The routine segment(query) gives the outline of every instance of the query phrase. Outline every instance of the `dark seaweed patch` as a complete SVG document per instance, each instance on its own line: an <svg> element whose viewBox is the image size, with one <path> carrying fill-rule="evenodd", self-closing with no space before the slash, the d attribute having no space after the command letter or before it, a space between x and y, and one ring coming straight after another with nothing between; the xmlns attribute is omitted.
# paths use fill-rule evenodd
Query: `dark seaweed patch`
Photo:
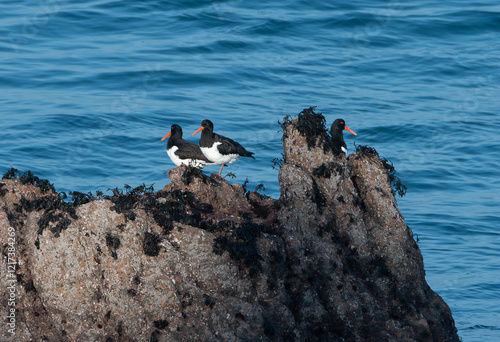
<svg viewBox="0 0 500 342"><path fill-rule="evenodd" d="M317 177L330 178L331 176L331 171L329 167L324 163L321 165L313 169L313 175Z"/></svg>
<svg viewBox="0 0 500 342"><path fill-rule="evenodd" d="M199 224L199 228L210 232L221 232L225 231L234 230L236 226L236 222L229 220L219 220L214 223L207 221L201 221Z"/></svg>
<svg viewBox="0 0 500 342"><path fill-rule="evenodd" d="M248 177L247 177L242 185L243 188L246 193L247 191L247 186L249 182L249 181Z"/></svg>
<svg viewBox="0 0 500 342"><path fill-rule="evenodd" d="M197 167L188 166L186 171L182 173L181 180L185 185L187 185L191 184L194 180L194 179L199 178L201 179L203 183L207 184L208 183L210 178L202 173L201 169L195 168Z"/></svg>
<svg viewBox="0 0 500 342"><path fill-rule="evenodd" d="M353 198L352 203L354 206L359 207L364 213L366 210L366 209L364 201L359 196L355 195ZM356 184L354 181L353 184Z"/></svg>
<svg viewBox="0 0 500 342"><path fill-rule="evenodd" d="M173 221L180 222L194 226L198 226L201 221L201 213L210 213L214 210L210 204L200 203L193 193L176 190L169 192L161 191L154 193L153 185L149 186L143 185L135 188L125 185L123 190L116 188L112 190L111 196L98 192L94 196L91 192L85 193L75 191L69 193L72 197L72 202L63 201L68 196L64 193L41 197L31 200L21 198L20 203L15 203L16 211L20 213L44 210L38 222L38 234L42 234L44 229L49 228L58 237L61 231L67 229L73 219L78 219L76 212L76 207L100 198L108 199L113 203L112 210L124 214L127 220L134 220L136 216L133 209L144 209L163 230L164 235L168 233L173 229ZM49 189L48 182L39 181L31 172L26 172L22 181ZM158 252L154 239L145 238L145 253L156 256ZM12 168L4 175L5 179L20 177L22 173ZM187 174L191 177L202 177L207 182L212 182L210 178L202 174L195 169ZM219 223L215 226L205 223L206 230L225 230L224 223ZM113 246L119 246L115 238L107 235L107 244ZM264 207L259 207L259 217L267 217L269 210ZM40 239L34 242L36 247L40 248ZM118 227L123 230L124 224ZM263 186L256 188L260 190Z"/></svg>
<svg viewBox="0 0 500 342"><path fill-rule="evenodd" d="M269 196L255 192L248 191L245 195L249 203L251 204L252 208L251 207L252 212L260 218L266 219L270 215L272 211L276 211L275 203L270 204L269 201L265 201L270 198Z"/></svg>
<svg viewBox="0 0 500 342"><path fill-rule="evenodd" d="M69 193L72 198L73 203L76 207L77 206L91 202L91 201L96 199L96 198L91 192L85 193L74 191Z"/></svg>
<svg viewBox="0 0 500 342"><path fill-rule="evenodd" d="M12 168L3 175L2 179L10 179L19 178L22 185L31 184L39 188L43 194L44 194L51 190L51 191L56 192L54 186L49 181L45 179L41 179L33 174L31 171L27 171L21 174L21 172L14 168Z"/></svg>
<svg viewBox="0 0 500 342"><path fill-rule="evenodd" d="M12 167L11 168L11 169L6 172L3 176L2 179L10 179L19 178L21 174L18 170Z"/></svg>
<svg viewBox="0 0 500 342"><path fill-rule="evenodd" d="M160 340L159 338L161 334L160 331L156 330L152 332L150 338L150 342L159 342Z"/></svg>
<svg viewBox="0 0 500 342"><path fill-rule="evenodd" d="M279 170L281 167L284 161L284 156L282 152L282 158L276 158L272 159L272 168L275 170Z"/></svg>
<svg viewBox="0 0 500 342"><path fill-rule="evenodd" d="M121 193L120 193L118 189L113 189L113 196L109 197L109 198L114 204L110 209L115 211L120 214L124 214L126 221L134 221L136 217L135 213L132 210L137 202L139 197L135 196L131 196Z"/></svg>
<svg viewBox="0 0 500 342"><path fill-rule="evenodd" d="M402 182L400 178L396 175L396 171L393 165L393 163L384 158L381 158L382 162L387 171L392 188L392 194L395 195L396 193L401 197L402 197L406 194L407 188Z"/></svg>
<svg viewBox="0 0 500 342"><path fill-rule="evenodd" d="M123 323L121 320L118 324L117 329L118 336L121 337L123 333Z"/></svg>
<svg viewBox="0 0 500 342"><path fill-rule="evenodd" d="M109 232L106 236L106 244L111 250L111 256L116 260L118 256L116 250L117 249L119 248L121 243L120 239L116 236L114 236L110 233Z"/></svg>
<svg viewBox="0 0 500 342"><path fill-rule="evenodd" d="M356 148L355 152L359 154L369 154L377 156L379 156L379 155L375 148L365 145L356 145L355 143L355 148Z"/></svg>
<svg viewBox="0 0 500 342"><path fill-rule="evenodd" d="M145 195L154 193L154 184L149 185L151 186L146 186L143 182L143 184L134 188L126 184L124 186L128 195L135 196Z"/></svg>
<svg viewBox="0 0 500 342"><path fill-rule="evenodd" d="M158 235L147 232L146 232L144 237L143 246L144 253L149 256L158 256L161 249L160 243L162 242L162 238Z"/></svg>
<svg viewBox="0 0 500 342"><path fill-rule="evenodd" d="M168 213L172 220L194 226L197 226L201 220L201 212L210 213L213 209L213 207L207 204L202 204L198 202L198 200L192 192L183 192L179 190L175 190L167 193L162 197L166 199L165 204L160 206L160 209Z"/></svg>
<svg viewBox="0 0 500 342"><path fill-rule="evenodd" d="M52 196L48 196L37 198L33 200L27 200L26 198L22 197L19 204L15 204L16 211L20 213L24 212L28 213L34 211L45 210L38 222L39 228L37 232L38 234L42 234L44 229L48 227L52 222L53 224L50 230L54 233L56 237L59 237L61 231L67 229L71 223L71 219L78 219L75 209L72 204L66 202L58 195L54 195Z"/></svg>
<svg viewBox="0 0 500 342"><path fill-rule="evenodd" d="M271 211L269 207L265 206L262 206L257 203L253 202L255 203L252 203L252 211L259 217L265 219L268 217Z"/></svg>
<svg viewBox="0 0 500 342"><path fill-rule="evenodd" d="M43 230L49 226L51 222L56 224L49 228L50 231L53 232L55 237L59 237L62 231L67 229L71 223L71 221L65 214L61 212L57 213L53 210L47 210L41 217L38 222L39 228L37 232L39 235L43 234Z"/></svg>
<svg viewBox="0 0 500 342"><path fill-rule="evenodd" d="M322 214L323 210L323 206L324 207L326 203L326 199L325 197L319 188L315 180L313 179L312 189L312 193L310 195L311 200L315 203L317 207L320 214Z"/></svg>
<svg viewBox="0 0 500 342"><path fill-rule="evenodd" d="M5 195L8 191L7 189L4 189L4 186L7 184L3 183L0 183L0 197L4 197Z"/></svg>
<svg viewBox="0 0 500 342"><path fill-rule="evenodd" d="M255 189L255 192L259 193L259 192L263 191L261 192L265 192L266 190L266 189L263 183L261 183L257 185Z"/></svg>
<svg viewBox="0 0 500 342"><path fill-rule="evenodd" d="M153 194L154 190L153 185L147 186L144 184L134 188L126 184L124 185L125 193L121 190L117 188L108 190L112 191L113 195L104 197L112 201L114 205L110 209L124 215L126 219L131 221L135 220L136 216L134 212L132 211L143 195L149 195Z"/></svg>
<svg viewBox="0 0 500 342"><path fill-rule="evenodd" d="M143 206L145 211L152 216L155 221L159 226L163 228L163 233L167 234L173 229L173 225L171 212L173 208L171 203L165 203L159 202L154 196L150 196L143 198L140 202Z"/></svg>
<svg viewBox="0 0 500 342"><path fill-rule="evenodd" d="M210 306L210 308L214 308L213 307L216 303L214 299L209 295L208 294L204 294L203 297L204 297L204 301L205 305Z"/></svg>
<svg viewBox="0 0 500 342"><path fill-rule="evenodd" d="M32 291L36 293L37 291L34 285L33 280L29 279L31 280L26 281L26 283L24 284L26 292Z"/></svg>
<svg viewBox="0 0 500 342"><path fill-rule="evenodd" d="M113 236L112 234L108 233L106 236L106 245L110 248L117 249L119 248L121 243L120 240L117 236Z"/></svg>
<svg viewBox="0 0 500 342"><path fill-rule="evenodd" d="M320 113L315 112L315 107L310 107L303 110L299 113L295 128L299 131L301 135L306 137L306 141L309 149L316 147L317 143L322 144L324 152L331 151L333 144L332 140L327 131L325 126L326 124L326 118ZM283 128L292 122L290 116L286 116L281 125ZM284 134L283 139L286 138Z"/></svg>
<svg viewBox="0 0 500 342"><path fill-rule="evenodd" d="M221 178L225 178L227 177L232 179L236 178L236 175L234 173L230 172L228 173L223 177Z"/></svg>
<svg viewBox="0 0 500 342"><path fill-rule="evenodd" d="M22 184L31 184L39 188L40 188L41 192L45 194L49 191L51 191L56 192L55 187L49 181L45 179L41 179L36 176L30 171L26 171L22 176L21 174L20 180Z"/></svg>
<svg viewBox="0 0 500 342"><path fill-rule="evenodd" d="M157 320L153 322L153 326L154 325L156 329L162 330L166 328L168 325L169 324L167 320L163 319L164 320Z"/></svg>
<svg viewBox="0 0 500 342"><path fill-rule="evenodd" d="M126 220L135 220L136 216L133 210L141 208L145 210L147 214L151 216L159 226L163 228L163 233L168 234L173 228L173 221L181 222L190 225L197 226L201 219L200 212L210 212L213 208L207 204L200 204L194 194L177 190L170 192L161 191L154 193L153 185L147 186L144 184L135 188L125 185L123 190L116 188L111 190L112 196L104 196L99 191L95 196L91 193L72 192L74 206L83 204L98 198L104 198L110 200L113 204L111 209L124 215ZM209 177L202 175L207 179ZM124 226L118 227L122 229Z"/></svg>
<svg viewBox="0 0 500 342"><path fill-rule="evenodd" d="M218 255L222 255L226 250L232 259L241 261L248 269L251 277L255 277L259 271L262 272L262 267L260 263L261 257L258 252L257 244L257 240L260 236L262 231L266 229L265 225L256 224L250 221L246 221L235 229L222 236L215 238L214 242L213 251Z"/></svg>
<svg viewBox="0 0 500 342"><path fill-rule="evenodd" d="M210 212L213 208L207 204L200 204L195 196L190 192L183 192L179 190L175 190L170 192L160 191L157 193L152 193L152 187L145 187L144 185L133 189L126 187L127 193L116 189L113 190L113 196L107 198L115 204L111 209L124 214L127 220L134 220L136 216L132 210L138 208L143 208L155 221L159 226L163 228L163 233L168 234L173 228L173 221L181 222L193 226L197 226L201 219L201 212Z"/></svg>
<svg viewBox="0 0 500 342"><path fill-rule="evenodd" d="M22 197L19 204L15 203L16 211L21 212L26 211L24 212L29 212L33 211L53 209L54 210L59 209L63 209L64 205L62 199L58 196L47 196L45 197L37 198L33 200L28 200L24 197Z"/></svg>
<svg viewBox="0 0 500 342"><path fill-rule="evenodd" d="M71 220L69 218L65 217L63 217L56 225L56 226L49 229L50 231L54 233L55 237L59 237L62 230L66 230L69 226L71 224Z"/></svg>
<svg viewBox="0 0 500 342"><path fill-rule="evenodd" d="M154 325L156 329L162 330L168 327L168 321L166 319L162 319L160 320L154 321L153 324Z"/></svg>

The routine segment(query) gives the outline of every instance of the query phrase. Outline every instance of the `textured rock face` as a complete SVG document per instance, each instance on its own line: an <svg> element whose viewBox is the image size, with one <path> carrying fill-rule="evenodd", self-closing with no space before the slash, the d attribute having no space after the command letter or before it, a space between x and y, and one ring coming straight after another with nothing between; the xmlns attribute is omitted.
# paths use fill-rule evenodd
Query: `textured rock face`
<svg viewBox="0 0 500 342"><path fill-rule="evenodd" d="M307 140L300 132L306 118L284 123L284 161L279 174L282 206L277 217L286 236L284 240L289 270L286 281L288 292L295 302L294 318L302 333L301 340L324 339L328 340L377 341L454 341L458 340L449 308L440 297L431 290L425 281L422 256L409 228L398 209L391 187L387 171L378 156L369 153L351 154L347 160L343 155L335 156L328 151L328 136L319 128L313 126Z"/></svg>
<svg viewBox="0 0 500 342"><path fill-rule="evenodd" d="M0 180L0 248L4 257L0 277L1 307L7 308L10 296L8 286L15 284L16 319L15 338L4 328L0 341L24 340L73 341L424 341L459 341L450 311L445 302L425 282L422 256L397 206L386 171L378 156L364 153L336 157L328 151L328 137L320 127L307 131L307 116L284 123L284 159L279 176L282 198L273 200L231 184L215 175L208 177L184 165L169 172L172 183L156 193L146 191L121 194L102 199L84 199L73 204L64 202L53 191L16 178ZM16 282L8 282L9 227L15 229Z"/></svg>

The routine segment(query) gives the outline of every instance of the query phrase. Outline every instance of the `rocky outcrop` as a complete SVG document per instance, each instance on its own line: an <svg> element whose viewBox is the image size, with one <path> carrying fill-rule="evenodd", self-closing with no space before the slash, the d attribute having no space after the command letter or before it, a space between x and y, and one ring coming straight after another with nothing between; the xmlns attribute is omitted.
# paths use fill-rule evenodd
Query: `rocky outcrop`
<svg viewBox="0 0 500 342"><path fill-rule="evenodd" d="M336 156L329 152L329 138L324 129L323 117L306 111L299 115L299 120L286 120L284 124L284 161L279 174L281 191L279 219L280 225L286 236L284 240L289 270L287 274L288 293L295 301L294 317L304 340L313 340L319 337L328 340L373 341L454 341L458 339L449 308L439 296L432 291L426 283L422 255L398 208L387 170L380 158L370 151L352 154L347 160L343 154Z"/></svg>
<svg viewBox="0 0 500 342"><path fill-rule="evenodd" d="M296 120L286 119L283 125L284 158L279 175L281 197L277 201L213 175L209 177L194 169L183 166L169 171L170 184L156 193L144 186L100 198L89 194L74 194L74 203L64 201L49 183L30 175L10 175L0 182L0 247L4 258L0 276L2 317L9 315L8 308L15 308L15 335L3 328L0 341L24 340L73 341L442 341L459 341L448 305L426 284L421 253L397 207L387 170L378 156L367 152L336 156L331 153L322 115L304 111ZM13 271L7 267L15 260Z"/></svg>

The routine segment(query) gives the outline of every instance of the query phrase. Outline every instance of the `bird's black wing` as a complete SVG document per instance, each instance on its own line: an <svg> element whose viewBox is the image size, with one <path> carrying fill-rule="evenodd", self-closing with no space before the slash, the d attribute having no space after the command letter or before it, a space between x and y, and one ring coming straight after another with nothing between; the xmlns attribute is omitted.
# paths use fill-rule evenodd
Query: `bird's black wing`
<svg viewBox="0 0 500 342"><path fill-rule="evenodd" d="M204 155L201 150L199 146L193 143L183 140L182 142L178 142L177 144L178 150L174 153L181 159L194 159L201 160L206 162L210 162Z"/></svg>
<svg viewBox="0 0 500 342"><path fill-rule="evenodd" d="M217 146L218 150L221 154L237 154L241 156L250 157L251 157L255 159L252 155L255 153L247 151L242 145L235 141L229 138L216 134L215 135L216 141L221 143L221 144Z"/></svg>

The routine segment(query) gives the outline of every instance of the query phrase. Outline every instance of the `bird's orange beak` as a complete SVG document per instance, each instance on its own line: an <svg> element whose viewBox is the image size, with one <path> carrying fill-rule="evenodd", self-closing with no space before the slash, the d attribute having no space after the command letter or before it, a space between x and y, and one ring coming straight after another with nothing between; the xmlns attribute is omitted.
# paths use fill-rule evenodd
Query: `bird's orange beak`
<svg viewBox="0 0 500 342"><path fill-rule="evenodd" d="M345 129L351 133L355 135L357 135L355 132L346 126L345 125Z"/></svg>
<svg viewBox="0 0 500 342"><path fill-rule="evenodd" d="M168 134L164 136L161 140L162 141L169 137L171 134L171 132L168 133Z"/></svg>
<svg viewBox="0 0 500 342"><path fill-rule="evenodd" d="M191 136L197 135L196 134L204 129L204 128L202 125L199 129L194 132Z"/></svg>

